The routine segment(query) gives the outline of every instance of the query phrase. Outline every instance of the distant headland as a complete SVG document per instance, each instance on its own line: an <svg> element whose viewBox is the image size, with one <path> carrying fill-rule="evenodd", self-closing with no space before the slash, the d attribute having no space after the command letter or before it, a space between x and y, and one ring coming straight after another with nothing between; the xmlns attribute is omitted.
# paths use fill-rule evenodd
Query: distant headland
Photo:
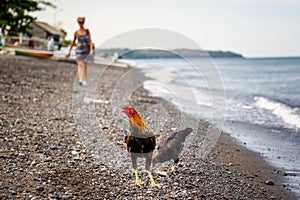
<svg viewBox="0 0 300 200"><path fill-rule="evenodd" d="M151 49L139 49L135 50L127 48L112 48L108 49L96 49L97 54L102 54L102 56L110 56L118 54L119 58L132 59L153 58L175 58L180 56L184 57L193 58L205 58L209 57L216 58L244 58L242 54L235 53L230 51L209 51L193 49L185 49L187 48L169 50Z"/></svg>

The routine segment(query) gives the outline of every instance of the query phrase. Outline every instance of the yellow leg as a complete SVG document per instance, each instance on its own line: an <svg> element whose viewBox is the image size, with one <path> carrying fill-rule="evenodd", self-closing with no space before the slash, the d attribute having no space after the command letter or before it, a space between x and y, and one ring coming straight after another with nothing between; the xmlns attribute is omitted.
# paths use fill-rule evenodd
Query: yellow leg
<svg viewBox="0 0 300 200"><path fill-rule="evenodd" d="M162 186L160 184L156 184L152 176L151 172L147 170L148 176L150 180L150 187L156 187L160 188Z"/></svg>
<svg viewBox="0 0 300 200"><path fill-rule="evenodd" d="M135 183L130 185L133 186L140 186L144 184L144 182L140 182L139 180L137 168L135 171Z"/></svg>

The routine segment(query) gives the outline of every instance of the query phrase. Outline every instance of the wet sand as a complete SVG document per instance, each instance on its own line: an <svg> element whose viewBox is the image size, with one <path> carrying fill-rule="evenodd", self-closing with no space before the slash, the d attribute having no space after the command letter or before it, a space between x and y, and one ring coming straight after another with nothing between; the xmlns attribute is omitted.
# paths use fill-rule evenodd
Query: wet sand
<svg viewBox="0 0 300 200"><path fill-rule="evenodd" d="M174 171L165 176L154 173L154 178L158 183L162 184L162 188L149 188L144 167L140 165L140 177L147 183L143 188L129 187L134 178L130 159L124 157L124 165L128 166L128 170L120 170L109 164L110 160L103 156L97 147L98 142L104 134L114 144L111 148L121 149L126 153L123 143L123 133L116 120L113 106L115 99L121 98L120 103L124 94L115 87L118 82L131 68L108 67L104 72L106 66L94 65L89 67L89 85L83 89L76 85L76 64L41 59L0 55L0 84L1 88L0 133L0 199L162 199L166 198L177 199L296 199L290 191L282 184L284 176L280 171L268 165L258 154L248 150L225 133L221 134L217 144L205 158L195 159L190 156L196 147L192 147L183 153L179 164ZM155 121L151 116L153 106L159 105L169 112L175 119L177 111L174 106L159 98L149 97L147 91L139 87L131 102L141 110L147 124ZM75 113L77 100L88 112L90 108L95 111L97 126L101 134L96 131L92 133L85 133L76 120ZM101 102L89 103L77 97L83 94L82 90L89 92L94 89L92 98L101 99ZM209 125L204 122L199 122L199 131L205 131ZM171 132L172 122L163 124L165 131ZM95 138L88 143L83 140L89 134L94 134ZM159 170L169 170L173 164L169 163ZM100 69L103 73L99 79L94 72ZM272 180L276 185L268 185L264 183L268 180ZM143 75L136 75L137 80L143 79Z"/></svg>

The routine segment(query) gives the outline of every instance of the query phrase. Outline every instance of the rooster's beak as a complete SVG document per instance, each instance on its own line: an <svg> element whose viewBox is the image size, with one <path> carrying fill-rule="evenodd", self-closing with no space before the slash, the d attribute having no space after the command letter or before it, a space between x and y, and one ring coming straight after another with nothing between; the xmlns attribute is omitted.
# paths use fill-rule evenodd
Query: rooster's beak
<svg viewBox="0 0 300 200"><path fill-rule="evenodd" d="M122 112L126 114L128 113L128 107L124 106L122 108Z"/></svg>

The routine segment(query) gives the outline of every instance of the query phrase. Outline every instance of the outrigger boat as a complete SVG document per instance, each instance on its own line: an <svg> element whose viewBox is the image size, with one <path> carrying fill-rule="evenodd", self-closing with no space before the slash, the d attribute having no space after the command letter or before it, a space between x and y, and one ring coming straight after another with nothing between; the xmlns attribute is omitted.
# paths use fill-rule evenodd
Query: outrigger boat
<svg viewBox="0 0 300 200"><path fill-rule="evenodd" d="M5 44L4 47L5 50L16 53L14 54L16 55L29 56L43 58L49 58L53 56L54 52L51 50L46 50L47 46L47 43L49 43L49 41L38 38L24 38L20 37L10 37L9 40L9 44Z"/></svg>
<svg viewBox="0 0 300 200"><path fill-rule="evenodd" d="M8 46L8 45L4 47L7 49L14 50L16 56L17 55L28 56L44 58L49 58L53 56L54 55L53 51L44 50L40 49L32 49L24 47L14 46Z"/></svg>

